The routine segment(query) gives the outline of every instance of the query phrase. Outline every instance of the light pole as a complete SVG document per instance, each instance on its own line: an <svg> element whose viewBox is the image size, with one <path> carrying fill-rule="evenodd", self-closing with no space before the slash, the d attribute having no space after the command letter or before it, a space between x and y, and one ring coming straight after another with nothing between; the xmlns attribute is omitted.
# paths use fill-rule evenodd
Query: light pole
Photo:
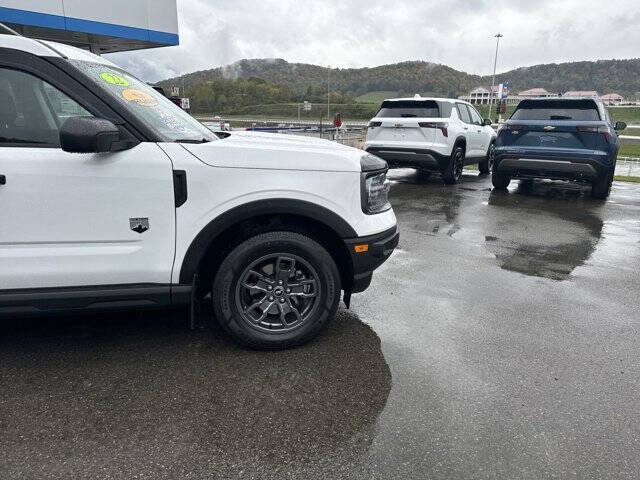
<svg viewBox="0 0 640 480"><path fill-rule="evenodd" d="M497 39L496 44L496 49L495 53L493 73L491 90L489 96L489 118L491 118L492 109L493 101L492 103L493 92L495 85L495 78L497 63L498 50L500 38L504 36L499 33L493 36Z"/></svg>
<svg viewBox="0 0 640 480"><path fill-rule="evenodd" d="M331 67L329 64L328 68L327 79L327 120L330 121L330 73Z"/></svg>

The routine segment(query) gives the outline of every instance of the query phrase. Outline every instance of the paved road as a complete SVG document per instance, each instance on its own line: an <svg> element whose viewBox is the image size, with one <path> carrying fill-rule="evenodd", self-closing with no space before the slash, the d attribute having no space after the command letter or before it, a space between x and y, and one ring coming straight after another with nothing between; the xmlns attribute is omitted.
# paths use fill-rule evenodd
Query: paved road
<svg viewBox="0 0 640 480"><path fill-rule="evenodd" d="M508 194L491 193L488 179L468 174L460 186L446 188L438 179L422 180L409 170L394 171L392 197L402 232L400 248L375 277L370 291L353 297L352 311L342 311L325 336L305 347L284 352L252 352L235 347L218 329L186 330L184 313L125 314L0 324L0 479L215 478L346 478L371 479L503 478L516 479L567 478L637 478L640 467L640 371L639 348L640 186L618 183L609 202L591 201L580 187L558 183L537 183L527 190L514 186Z"/></svg>

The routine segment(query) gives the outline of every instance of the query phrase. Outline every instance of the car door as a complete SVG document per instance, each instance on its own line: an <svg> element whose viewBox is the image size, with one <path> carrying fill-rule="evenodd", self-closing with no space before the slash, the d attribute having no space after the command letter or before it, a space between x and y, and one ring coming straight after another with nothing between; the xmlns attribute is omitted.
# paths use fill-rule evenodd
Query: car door
<svg viewBox="0 0 640 480"><path fill-rule="evenodd" d="M480 157L485 155L488 149L490 138L485 131L482 118L475 108L469 105L465 105L468 109L471 120L470 130L470 136L473 136L473 157Z"/></svg>
<svg viewBox="0 0 640 480"><path fill-rule="evenodd" d="M59 144L59 128L67 118L80 115L102 116L95 98L83 106L80 92L87 90L69 77L63 75L41 58L22 66L12 61L0 64L0 183L0 290L131 284L169 284L175 245L175 210L171 161L154 142L140 142L134 148L114 153L92 154L64 153ZM126 124L120 122L121 135L126 135ZM38 64L48 74L41 78Z"/></svg>
<svg viewBox="0 0 640 480"><path fill-rule="evenodd" d="M471 115L465 104L461 103L457 103L456 106L458 112L458 116L462 122L463 131L466 139L467 145L465 157L470 159L476 155L477 145L477 138L474 134L475 130L475 125L472 124Z"/></svg>

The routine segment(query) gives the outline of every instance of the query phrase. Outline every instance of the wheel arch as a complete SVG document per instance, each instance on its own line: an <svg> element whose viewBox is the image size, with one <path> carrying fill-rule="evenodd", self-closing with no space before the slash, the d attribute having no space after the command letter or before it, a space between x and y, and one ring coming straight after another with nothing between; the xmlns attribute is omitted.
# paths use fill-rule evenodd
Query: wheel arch
<svg viewBox="0 0 640 480"><path fill-rule="evenodd" d="M462 135L459 135L455 140L454 142L453 149L460 145L464 147L466 154L466 150L467 142L466 137Z"/></svg>
<svg viewBox="0 0 640 480"><path fill-rule="evenodd" d="M327 249L334 259L342 277L343 287L347 287L352 278L353 268L347 248L342 239L358 237L356 231L341 217L326 208L310 202L294 199L268 199L250 202L233 208L215 218L204 227L192 241L180 265L179 283L184 284L191 284L195 274L201 273L201 285L208 285L208 276L213 277L222 258L234 247L242 241L263 232L280 230L297 232L308 235ZM201 266L210 264L214 266L204 274Z"/></svg>

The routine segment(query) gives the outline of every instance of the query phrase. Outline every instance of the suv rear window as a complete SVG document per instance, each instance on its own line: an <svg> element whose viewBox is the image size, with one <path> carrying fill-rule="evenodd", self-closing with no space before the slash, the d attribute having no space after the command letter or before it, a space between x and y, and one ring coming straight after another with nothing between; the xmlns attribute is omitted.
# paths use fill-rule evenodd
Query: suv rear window
<svg viewBox="0 0 640 480"><path fill-rule="evenodd" d="M590 100L564 100L542 101L530 101L524 100L518 106L515 112L512 114L511 119L516 120L545 120L588 121L599 121L600 117L596 103Z"/></svg>
<svg viewBox="0 0 640 480"><path fill-rule="evenodd" d="M438 103L434 101L384 101L376 117L391 118L409 118L413 117L426 118L440 118L440 109Z"/></svg>

